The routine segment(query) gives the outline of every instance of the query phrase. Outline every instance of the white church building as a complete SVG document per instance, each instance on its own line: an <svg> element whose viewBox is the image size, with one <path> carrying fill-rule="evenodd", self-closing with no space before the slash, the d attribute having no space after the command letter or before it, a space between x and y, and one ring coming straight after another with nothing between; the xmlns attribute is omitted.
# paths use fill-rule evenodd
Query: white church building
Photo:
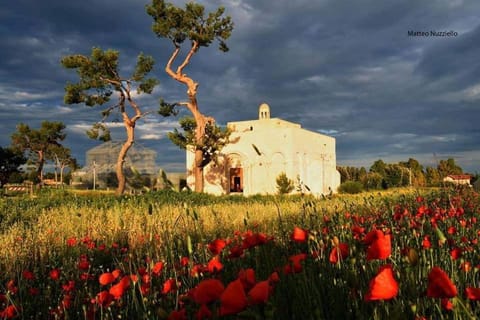
<svg viewBox="0 0 480 320"><path fill-rule="evenodd" d="M293 123L277 118L270 118L270 107L265 103L260 105L258 120L230 122L226 125L231 129L230 142L221 150L216 163L210 163L204 170L204 192L214 194L242 194L246 195L263 194L277 194L277 186L276 179L283 172L296 184L295 193L299 185L302 192L317 195L335 193L340 183L340 175L336 168L335 138L303 129L300 124ZM195 153L187 151L187 184L193 189L195 179L192 171Z"/></svg>

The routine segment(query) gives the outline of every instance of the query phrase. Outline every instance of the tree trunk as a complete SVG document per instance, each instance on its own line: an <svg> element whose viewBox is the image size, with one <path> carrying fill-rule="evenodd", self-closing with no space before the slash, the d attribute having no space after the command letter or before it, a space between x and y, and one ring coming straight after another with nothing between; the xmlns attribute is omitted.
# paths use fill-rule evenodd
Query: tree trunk
<svg viewBox="0 0 480 320"><path fill-rule="evenodd" d="M172 78L187 86L187 94L189 98L188 102L179 104L186 106L193 116L196 122L195 139L195 157L192 170L195 178L195 192L203 192L204 184L203 173L204 169L202 145L204 140L205 130L207 122L213 121L213 119L204 115L199 111L196 97L197 93L198 83L183 73L183 69L189 64L192 57L197 51L199 47L199 42L194 40L190 49L183 62L178 67L176 71L173 71L172 66L173 63L176 59L180 51L180 47L176 45L175 49L166 65L165 70Z"/></svg>
<svg viewBox="0 0 480 320"><path fill-rule="evenodd" d="M37 152L38 156L38 160L37 171L36 173L39 180L40 180L39 183L41 186L43 183L43 168L45 160L44 159L44 152L40 150L40 151Z"/></svg>
<svg viewBox="0 0 480 320"><path fill-rule="evenodd" d="M65 167L65 165L61 165L60 170L60 184L62 187L63 189L63 174Z"/></svg>
<svg viewBox="0 0 480 320"><path fill-rule="evenodd" d="M123 144L117 159L116 169L116 173L118 181L118 186L116 191L116 195L118 196L123 194L125 190L126 182L126 178L124 172L124 164L127 152L130 149L134 142L134 124L129 121L124 121L127 134L127 139L124 144Z"/></svg>
<svg viewBox="0 0 480 320"><path fill-rule="evenodd" d="M203 172L204 167L202 166L203 158L203 154L202 150L196 149L195 152L194 166L193 170L195 179L195 192L203 192L204 186Z"/></svg>
<svg viewBox="0 0 480 320"><path fill-rule="evenodd" d="M196 123L195 136L196 144L195 151L194 166L193 170L195 179L195 192L204 192L204 179L203 175L204 173L203 152L202 147L205 133L206 123L206 117L202 113L198 111L197 103L196 99L191 97L191 101L195 108L191 110Z"/></svg>

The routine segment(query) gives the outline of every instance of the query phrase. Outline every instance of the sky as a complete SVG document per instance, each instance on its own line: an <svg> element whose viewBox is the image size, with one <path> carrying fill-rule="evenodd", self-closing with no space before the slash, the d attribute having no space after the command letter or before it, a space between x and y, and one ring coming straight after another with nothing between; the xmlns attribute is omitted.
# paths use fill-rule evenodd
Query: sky
<svg viewBox="0 0 480 320"><path fill-rule="evenodd" d="M220 126L232 121L258 119L258 105L265 102L270 105L272 116L300 124L306 129L336 137L337 165L369 168L379 158L391 164L415 158L424 166L436 166L439 160L453 158L466 172L477 173L480 169L480 0L344 0L198 0L209 12L222 5L236 26L227 42L230 52L219 52L217 42L199 51L184 71L199 83L198 102L203 113L214 117ZM157 163L168 172L185 171L185 153L169 141L166 134L178 125L178 118L164 118L156 113L160 97L170 101L183 101L186 97L185 87L167 76L163 69L173 50L171 41L157 37L151 30L152 18L144 12L149 0L90 0L76 1L54 0L16 0L0 7L0 146L10 146L10 137L20 122L39 129L42 120L65 122L67 137L63 144L70 148L80 164L84 164L85 152L100 143L87 138L85 130L100 119L103 108L63 104L64 86L79 79L74 71L63 68L60 63L61 57L72 54L90 55L92 47L119 50L121 74L130 75L140 52L151 56L157 61L152 73L160 82L151 95L137 97L143 111L149 113L136 126L137 144L154 149L157 153ZM117 115L108 120L116 140L126 139ZM174 4L183 7L186 1L174 0Z"/></svg>

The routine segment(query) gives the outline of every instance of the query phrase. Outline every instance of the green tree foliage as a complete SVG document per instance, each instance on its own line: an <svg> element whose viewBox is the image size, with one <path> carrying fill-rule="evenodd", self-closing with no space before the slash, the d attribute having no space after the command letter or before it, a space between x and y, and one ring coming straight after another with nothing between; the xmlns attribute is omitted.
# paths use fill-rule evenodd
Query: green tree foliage
<svg viewBox="0 0 480 320"><path fill-rule="evenodd" d="M9 181L11 177L16 176L21 172L19 168L21 165L25 164L27 160L24 156L23 153L18 151L11 148L5 147L7 148L0 147L0 187L7 183L13 181Z"/></svg>
<svg viewBox="0 0 480 320"><path fill-rule="evenodd" d="M363 167L352 167L354 166L340 167L340 166L336 168L339 172L341 177L341 182L352 181L361 181L365 179L367 174L366 169Z"/></svg>
<svg viewBox="0 0 480 320"><path fill-rule="evenodd" d="M186 107L192 115L195 121L195 133L191 145L194 149L195 157L193 169L195 180L195 191L203 192L203 171L207 157L203 154L209 143L208 127L214 127L214 119L201 113L197 101L198 83L184 73L184 69L189 65L193 56L198 53L201 47L209 47L214 41L218 41L220 50L224 52L229 51L225 41L230 37L233 28L233 24L229 16L224 16L224 7L219 7L216 11L206 14L204 6L193 2L188 2L183 9L162 0L152 0L151 4L146 6L146 11L154 20L152 30L158 37L170 40L173 45L173 51L164 69L171 78L187 86L187 101L168 103L161 99L159 113L164 116L178 115L177 107ZM173 65L177 62L182 46L187 46L188 51L175 69Z"/></svg>
<svg viewBox="0 0 480 320"><path fill-rule="evenodd" d="M103 50L99 48L93 48L90 56L78 54L66 56L60 61L65 68L76 70L79 78L78 83L68 83L65 88L64 100L66 104L84 104L90 107L107 104L114 98L115 102L102 111L103 120L94 124L91 130L87 132L88 137L105 141L110 140L110 133L103 121L113 112L119 112L123 121L127 137L118 155L116 172L118 181L117 194L121 194L125 191L126 180L123 166L128 151L134 143L136 122L145 115L134 98L133 93L142 94L151 94L158 81L154 78L148 78L147 75L152 71L154 64L153 58L142 53L138 56L136 65L130 77L121 77L118 63L119 57L119 52L112 50Z"/></svg>
<svg viewBox="0 0 480 320"><path fill-rule="evenodd" d="M441 178L439 172L436 168L431 167L427 167L425 173L427 185L433 186L437 186L440 185L442 179Z"/></svg>
<svg viewBox="0 0 480 320"><path fill-rule="evenodd" d="M382 189L382 183L384 179L384 177L378 173L376 172L369 172L363 181L363 185L365 189L369 190L374 189Z"/></svg>
<svg viewBox="0 0 480 320"><path fill-rule="evenodd" d="M202 161L202 166L205 166L213 160L214 162L218 154L221 150L229 141L230 130L227 128L221 128L214 124L207 124L205 131L205 135L201 145L196 145L197 142L195 138L196 123L194 118L190 117L182 117L179 122L181 130L176 129L168 134L169 139L176 145L185 150L190 147L201 148L203 156Z"/></svg>
<svg viewBox="0 0 480 320"><path fill-rule="evenodd" d="M294 190L295 186L293 180L289 179L284 171L277 176L276 180L276 184L277 190L279 194L288 194L292 192Z"/></svg>
<svg viewBox="0 0 480 320"><path fill-rule="evenodd" d="M363 184L357 181L347 181L343 183L338 187L338 191L341 193L355 194L360 193L363 191Z"/></svg>
<svg viewBox="0 0 480 320"><path fill-rule="evenodd" d="M463 172L462 168L458 166L453 158L450 158L446 160L440 160L437 166L437 169L439 173L440 178L442 179L449 175L455 175L462 174Z"/></svg>
<svg viewBox="0 0 480 320"><path fill-rule="evenodd" d="M58 146L54 146L48 150L48 158L52 160L55 168L54 175L55 181L60 182L60 184L64 184L64 172L67 167L69 167L71 171L77 169L78 165L76 159L72 157L70 149L60 145ZM58 178L58 171L60 175Z"/></svg>
<svg viewBox="0 0 480 320"><path fill-rule="evenodd" d="M40 183L43 179L43 168L45 163L50 157L50 152L53 148L61 146L60 142L64 140L66 136L64 132L65 126L62 122L55 122L43 121L39 129L31 129L28 125L21 123L17 125L17 131L11 135L13 149L27 155L28 160L35 165L36 178Z"/></svg>
<svg viewBox="0 0 480 320"><path fill-rule="evenodd" d="M409 159L409 160L405 162L399 162L400 165L408 169L409 171L409 185L416 186L425 186L426 184L426 179L423 167L416 159L410 158Z"/></svg>
<svg viewBox="0 0 480 320"><path fill-rule="evenodd" d="M341 176L341 182L352 181L362 182L364 189L384 189L392 187L398 187L411 186L415 187L430 186L436 186L440 185L444 177L450 174L460 174L464 171L455 163L454 159L440 160L437 168L431 167L424 168L417 159L409 158L408 161L400 162L391 164L387 163L380 159L374 162L367 174L363 167L336 167Z"/></svg>
<svg viewBox="0 0 480 320"><path fill-rule="evenodd" d="M372 166L371 166L369 171L371 172L375 172L379 174L383 177L387 176L386 175L386 168L387 164L382 160L380 159L376 161L375 161Z"/></svg>

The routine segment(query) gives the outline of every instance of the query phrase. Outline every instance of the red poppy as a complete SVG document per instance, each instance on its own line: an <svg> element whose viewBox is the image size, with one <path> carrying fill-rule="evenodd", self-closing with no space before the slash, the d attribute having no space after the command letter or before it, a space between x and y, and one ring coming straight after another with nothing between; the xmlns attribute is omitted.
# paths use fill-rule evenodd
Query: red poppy
<svg viewBox="0 0 480 320"><path fill-rule="evenodd" d="M237 279L229 284L223 292L220 297L221 304L220 309L220 316L236 314L242 311L246 308L247 304L247 298L241 281Z"/></svg>
<svg viewBox="0 0 480 320"><path fill-rule="evenodd" d="M163 262L158 262L153 266L152 270L152 274L155 276L159 276L162 270L163 270L164 264Z"/></svg>
<svg viewBox="0 0 480 320"><path fill-rule="evenodd" d="M126 290L130 285L130 277L128 276L124 276L118 283L114 285L110 288L109 293L116 299L120 299L123 295Z"/></svg>
<svg viewBox="0 0 480 320"><path fill-rule="evenodd" d="M72 298L71 294L67 294L69 293L65 294L63 299L62 301L62 305L64 309L69 309L71 306L72 302Z"/></svg>
<svg viewBox="0 0 480 320"><path fill-rule="evenodd" d="M354 226L351 229L355 240L356 239L360 239L364 232L365 232L365 228L363 227L358 226Z"/></svg>
<svg viewBox="0 0 480 320"><path fill-rule="evenodd" d="M162 290L162 294L167 294L176 290L177 288L177 284L175 280L176 279L169 278L171 279L168 279L164 282Z"/></svg>
<svg viewBox="0 0 480 320"><path fill-rule="evenodd" d="M196 303L201 304L207 304L219 299L221 295L225 289L221 281L214 279L207 279L200 282L193 292L193 299Z"/></svg>
<svg viewBox="0 0 480 320"><path fill-rule="evenodd" d="M369 286L369 290L364 296L365 301L384 300L388 300L393 298L397 296L399 288L397 281L393 278L393 270L391 265L385 265L380 267L379 271L375 277L370 281Z"/></svg>
<svg viewBox="0 0 480 320"><path fill-rule="evenodd" d="M99 281L100 285L104 286L109 284L113 282L114 282L115 278L112 274L112 273L107 272L109 273L104 273L99 276Z"/></svg>
<svg viewBox="0 0 480 320"><path fill-rule="evenodd" d="M332 264L336 264L339 260L343 260L347 258L349 253L349 249L348 244L344 243L339 243L337 247L336 245L331 251L329 256L329 260Z"/></svg>
<svg viewBox="0 0 480 320"><path fill-rule="evenodd" d="M456 260L462 256L462 249L457 247L455 248L453 248L450 252L451 258L454 260Z"/></svg>
<svg viewBox="0 0 480 320"><path fill-rule="evenodd" d="M295 226L291 235L291 239L296 242L306 242L308 239L308 231L299 227Z"/></svg>
<svg viewBox="0 0 480 320"><path fill-rule="evenodd" d="M265 303L267 302L271 292L270 282L267 280L259 282L248 292L249 303L252 305L260 304Z"/></svg>
<svg viewBox="0 0 480 320"><path fill-rule="evenodd" d="M2 311L0 311L0 317L3 319L10 319L15 318L18 314L18 308L13 305L9 305Z"/></svg>
<svg viewBox="0 0 480 320"><path fill-rule="evenodd" d="M9 280L7 283L7 291L11 293L12 294L16 294L18 291L18 287L16 285L14 280Z"/></svg>
<svg viewBox="0 0 480 320"><path fill-rule="evenodd" d="M49 273L50 278L55 281L58 280L59 280L60 276L60 270L58 269L52 269Z"/></svg>
<svg viewBox="0 0 480 320"><path fill-rule="evenodd" d="M364 240L365 245L366 244L370 246L367 249L367 261L375 259L386 259L390 256L391 252L391 234L385 234L380 230L373 230L367 234Z"/></svg>
<svg viewBox="0 0 480 320"><path fill-rule="evenodd" d="M223 265L220 261L220 259L218 255L216 256L214 256L209 262L207 266L208 271L211 273L217 273L223 270Z"/></svg>
<svg viewBox="0 0 480 320"><path fill-rule="evenodd" d="M465 272L467 272L471 271L472 267L471 263L468 261L463 262L460 266L460 269Z"/></svg>
<svg viewBox="0 0 480 320"><path fill-rule="evenodd" d="M200 320L207 319L211 319L213 314L211 310L204 304L202 304L198 310L196 314L196 319Z"/></svg>
<svg viewBox="0 0 480 320"><path fill-rule="evenodd" d="M277 273L276 271L272 273L269 277L269 281L272 283L276 283L280 281L280 278L278 272Z"/></svg>
<svg viewBox="0 0 480 320"><path fill-rule="evenodd" d="M213 255L218 255L223 249L226 246L227 242L223 239L216 239L207 245L208 248Z"/></svg>
<svg viewBox="0 0 480 320"><path fill-rule="evenodd" d="M441 268L437 267L433 267L428 276L428 280L427 295L428 297L437 298L454 298L457 294L457 289L448 276Z"/></svg>
<svg viewBox="0 0 480 320"><path fill-rule="evenodd" d="M431 247L431 243L429 235L425 235L422 242L422 247L425 249L430 249Z"/></svg>
<svg viewBox="0 0 480 320"><path fill-rule="evenodd" d="M112 274L115 279L116 279L122 275L122 271L120 269L116 269L112 271Z"/></svg>
<svg viewBox="0 0 480 320"><path fill-rule="evenodd" d="M451 235L455 235L457 231L457 230L455 226L451 226L447 229L447 233Z"/></svg>
<svg viewBox="0 0 480 320"><path fill-rule="evenodd" d="M97 304L98 304L103 307L107 307L113 302L114 298L108 291L104 290L97 294L96 299Z"/></svg>
<svg viewBox="0 0 480 320"><path fill-rule="evenodd" d="M141 276L143 277L143 276L147 274L147 268L145 267L140 267L137 269L137 273Z"/></svg>
<svg viewBox="0 0 480 320"><path fill-rule="evenodd" d="M186 267L184 266L188 266L190 259L187 257L182 257L180 260L180 262L181 266Z"/></svg>
<svg viewBox="0 0 480 320"><path fill-rule="evenodd" d="M62 285L63 290L67 292L70 292L74 290L75 288L75 281L71 280L66 283L67 284Z"/></svg>
<svg viewBox="0 0 480 320"><path fill-rule="evenodd" d="M187 320L186 310L184 309L180 309L182 310L173 310L168 317L168 320Z"/></svg>
<svg viewBox="0 0 480 320"><path fill-rule="evenodd" d="M26 280L34 280L35 278L34 274L32 274L34 273L28 270L24 270L22 273L22 277Z"/></svg>
<svg viewBox="0 0 480 320"><path fill-rule="evenodd" d="M90 264L87 256L83 254L84 255L81 255L79 260L78 267L81 270L88 270L90 266Z"/></svg>
<svg viewBox="0 0 480 320"><path fill-rule="evenodd" d="M241 257L244 253L244 249L243 246L239 245L238 245L230 248L230 254L228 256L230 259L235 258Z"/></svg>
<svg viewBox="0 0 480 320"><path fill-rule="evenodd" d="M135 283L137 283L139 279L137 274L131 274L130 276L130 280Z"/></svg>
<svg viewBox="0 0 480 320"><path fill-rule="evenodd" d="M480 300L480 288L467 287L465 290L466 297L470 300L472 300L476 301Z"/></svg>
<svg viewBox="0 0 480 320"><path fill-rule="evenodd" d="M303 253L302 253L290 257L289 259L290 263L285 266L284 271L286 274L297 273L301 272L303 269L301 262L307 258L307 254Z"/></svg>
<svg viewBox="0 0 480 320"><path fill-rule="evenodd" d="M268 240L268 238L265 234L261 233L253 233L252 231L248 231L244 233L244 237L243 241L242 246L244 249L248 249L256 246L265 244Z"/></svg>
<svg viewBox="0 0 480 320"><path fill-rule="evenodd" d="M239 278L246 291L250 290L256 283L255 273L254 269L250 268L246 269L241 269L238 276L238 280Z"/></svg>
<svg viewBox="0 0 480 320"><path fill-rule="evenodd" d="M190 271L190 276L193 277L199 277L201 273L203 273L205 269L203 265L199 264L194 264L196 265L193 265Z"/></svg>
<svg viewBox="0 0 480 320"><path fill-rule="evenodd" d="M450 299L446 298L442 298L444 299L441 299L441 305L444 310L451 311L453 310L454 306Z"/></svg>
<svg viewBox="0 0 480 320"><path fill-rule="evenodd" d="M74 247L77 243L77 239L75 238L70 238L66 240L66 242L67 246L72 247Z"/></svg>

